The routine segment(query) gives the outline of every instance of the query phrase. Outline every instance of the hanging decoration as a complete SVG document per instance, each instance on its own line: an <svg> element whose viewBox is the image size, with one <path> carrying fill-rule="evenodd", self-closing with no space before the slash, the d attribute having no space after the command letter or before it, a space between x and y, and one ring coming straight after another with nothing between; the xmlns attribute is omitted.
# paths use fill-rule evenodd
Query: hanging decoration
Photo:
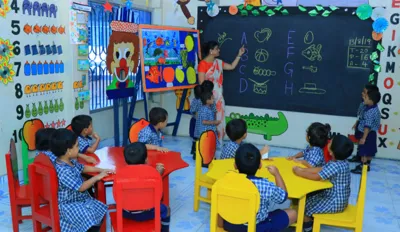
<svg viewBox="0 0 400 232"><path fill-rule="evenodd" d="M133 0L125 0L125 4L126 8L131 9L133 4L132 1Z"/></svg>
<svg viewBox="0 0 400 232"><path fill-rule="evenodd" d="M384 18L377 18L372 25L374 31L378 33L383 33L388 27L389 26L388 21Z"/></svg>
<svg viewBox="0 0 400 232"><path fill-rule="evenodd" d="M375 21L376 19L380 18L384 18L386 13L386 9L382 7L377 7L375 8L374 8L372 12L371 19Z"/></svg>
<svg viewBox="0 0 400 232"><path fill-rule="evenodd" d="M363 4L359 6L356 11L356 15L362 20L365 20L371 17L372 13L372 7L368 4Z"/></svg>
<svg viewBox="0 0 400 232"><path fill-rule="evenodd" d="M208 0L210 1L206 2L207 8L207 13L210 17L214 17L218 15L219 13L219 7L212 1L214 0Z"/></svg>
<svg viewBox="0 0 400 232"><path fill-rule="evenodd" d="M104 10L105 12L110 11L108 12L112 12L112 6L107 0L105 4L103 4Z"/></svg>
<svg viewBox="0 0 400 232"><path fill-rule="evenodd" d="M233 5L232 4L229 8L229 13L232 15L236 15L238 13L238 9L237 6Z"/></svg>

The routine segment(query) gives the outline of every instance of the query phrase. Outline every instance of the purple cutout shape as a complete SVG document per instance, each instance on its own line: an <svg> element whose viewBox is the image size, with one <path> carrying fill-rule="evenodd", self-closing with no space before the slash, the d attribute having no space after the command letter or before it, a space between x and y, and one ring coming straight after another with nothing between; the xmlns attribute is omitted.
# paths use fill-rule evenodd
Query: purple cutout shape
<svg viewBox="0 0 400 232"><path fill-rule="evenodd" d="M22 3L23 14L25 14L26 10L30 16L32 12L32 3L28 0L24 0L23 5Z"/></svg>
<svg viewBox="0 0 400 232"><path fill-rule="evenodd" d="M36 1L33 3L33 15L36 16L35 12L36 14L37 12L37 16L40 16L40 3Z"/></svg>
<svg viewBox="0 0 400 232"><path fill-rule="evenodd" d="M52 17L53 14L55 19L57 14L58 9L56 5L55 4L51 4L49 7L49 17Z"/></svg>

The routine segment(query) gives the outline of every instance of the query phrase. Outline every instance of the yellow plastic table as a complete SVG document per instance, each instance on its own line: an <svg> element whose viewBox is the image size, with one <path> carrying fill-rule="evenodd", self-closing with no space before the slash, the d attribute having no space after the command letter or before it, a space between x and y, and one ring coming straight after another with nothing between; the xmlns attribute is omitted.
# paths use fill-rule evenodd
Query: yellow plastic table
<svg viewBox="0 0 400 232"><path fill-rule="evenodd" d="M267 160L262 160L262 168L257 171L256 176L266 178L275 183L275 179L269 172L265 166L273 165L278 168L283 179L286 185L288 193L288 197L294 199L299 199L298 212L298 216L297 223L291 226L296 226L296 232L303 232L303 223L305 210L306 196L309 193L329 188L333 186L329 181L314 181L299 177L294 174L292 170L294 166L304 167L303 165L286 159L287 158L274 158L271 161ZM223 160L214 160L210 166L208 171L206 175L210 178L217 180L221 178L228 172L237 172L234 167L234 159L227 159Z"/></svg>

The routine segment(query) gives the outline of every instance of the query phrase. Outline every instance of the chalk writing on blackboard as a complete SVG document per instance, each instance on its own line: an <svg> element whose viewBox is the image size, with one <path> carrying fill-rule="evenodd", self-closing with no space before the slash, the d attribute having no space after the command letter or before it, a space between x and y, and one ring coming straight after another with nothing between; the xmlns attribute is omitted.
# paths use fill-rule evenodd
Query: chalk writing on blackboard
<svg viewBox="0 0 400 232"><path fill-rule="evenodd" d="M312 44L314 40L314 35L312 31L308 31L305 35L304 39L304 43L307 44Z"/></svg>
<svg viewBox="0 0 400 232"><path fill-rule="evenodd" d="M369 69L370 64L369 61L369 54L371 54L372 50L372 40L367 38L363 36L364 37L360 37L350 38L349 41L348 52L347 63L347 67L350 68Z"/></svg>
<svg viewBox="0 0 400 232"><path fill-rule="evenodd" d="M269 69L263 69L257 66L258 67L254 67L253 72L254 75L261 76L276 76L276 71L273 71Z"/></svg>
<svg viewBox="0 0 400 232"><path fill-rule="evenodd" d="M262 43L269 40L272 35L272 30L268 28L264 28L258 31L255 31L254 36L257 41L257 42Z"/></svg>
<svg viewBox="0 0 400 232"><path fill-rule="evenodd" d="M302 69L304 70L308 70L313 73L316 73L318 71L318 67L312 66L313 65L309 66L303 66Z"/></svg>
<svg viewBox="0 0 400 232"><path fill-rule="evenodd" d="M266 95L267 93L267 87L268 89L267 83L270 81L268 80L264 82L260 83L259 83L249 78L249 80L253 82L254 84L253 88L253 92L257 94L261 94Z"/></svg>
<svg viewBox="0 0 400 232"><path fill-rule="evenodd" d="M227 33L225 32L224 32L221 34L218 33L218 40L217 38L219 46L220 47L222 47L223 43L228 40L232 40L232 38L227 37Z"/></svg>
<svg viewBox="0 0 400 232"><path fill-rule="evenodd" d="M255 60L261 63L264 62L266 62L269 58L269 54L267 50L263 49L258 49L255 53Z"/></svg>
<svg viewBox="0 0 400 232"><path fill-rule="evenodd" d="M299 93L306 94L312 94L319 95L327 93L325 89L317 88L317 85L314 83L304 83L304 87L300 88Z"/></svg>
<svg viewBox="0 0 400 232"><path fill-rule="evenodd" d="M313 44L307 48L306 49L302 51L302 55L306 58L311 61L315 61L316 60L321 61L322 59L321 53L322 45L320 44L319 43L316 47L315 44Z"/></svg>

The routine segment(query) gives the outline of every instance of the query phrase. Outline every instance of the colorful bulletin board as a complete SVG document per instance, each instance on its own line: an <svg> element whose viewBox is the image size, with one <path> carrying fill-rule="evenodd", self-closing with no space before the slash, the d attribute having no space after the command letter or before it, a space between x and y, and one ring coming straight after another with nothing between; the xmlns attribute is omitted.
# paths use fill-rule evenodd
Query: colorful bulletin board
<svg viewBox="0 0 400 232"><path fill-rule="evenodd" d="M197 76L197 64L200 57L200 52L199 31L192 29L171 27L148 25L139 25L139 31L141 58L141 62L143 86L144 92L156 92L180 89L186 89L193 88L198 81Z"/></svg>

